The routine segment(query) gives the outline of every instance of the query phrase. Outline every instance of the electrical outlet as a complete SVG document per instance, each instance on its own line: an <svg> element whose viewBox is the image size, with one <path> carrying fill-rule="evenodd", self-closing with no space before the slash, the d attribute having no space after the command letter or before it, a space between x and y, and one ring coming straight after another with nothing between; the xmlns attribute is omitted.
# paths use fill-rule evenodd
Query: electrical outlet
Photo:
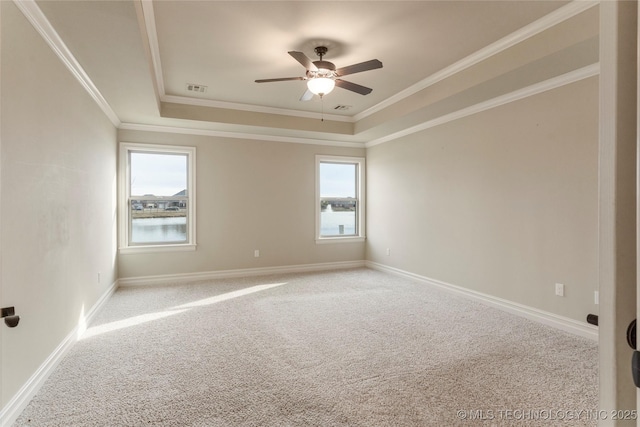
<svg viewBox="0 0 640 427"><path fill-rule="evenodd" d="M260 257L260 252L257 248L255 251L254 249L254 257L256 258Z"/></svg>
<svg viewBox="0 0 640 427"><path fill-rule="evenodd" d="M100 284L101 282L101 274L99 271L97 274L97 283Z"/></svg>
<svg viewBox="0 0 640 427"><path fill-rule="evenodd" d="M594 291L594 303L597 305L599 305L599 291Z"/></svg>
<svg viewBox="0 0 640 427"><path fill-rule="evenodd" d="M389 256L390 256L390 248L387 248L386 251L386 255Z"/></svg>
<svg viewBox="0 0 640 427"><path fill-rule="evenodd" d="M564 288L564 284L558 283L556 283L555 286L555 294L558 296L563 297L565 289Z"/></svg>

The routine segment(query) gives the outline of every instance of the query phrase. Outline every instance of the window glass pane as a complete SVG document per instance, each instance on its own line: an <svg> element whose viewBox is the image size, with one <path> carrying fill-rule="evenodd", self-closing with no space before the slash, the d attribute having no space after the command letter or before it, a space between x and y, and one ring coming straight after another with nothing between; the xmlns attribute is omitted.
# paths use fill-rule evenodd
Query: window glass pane
<svg viewBox="0 0 640 427"><path fill-rule="evenodd" d="M185 191L187 187L187 155L183 154L163 154L151 153L131 152L130 157L131 185L131 197L148 195L161 196L172 196L176 195L180 192Z"/></svg>
<svg viewBox="0 0 640 427"><path fill-rule="evenodd" d="M131 197L130 201L131 213L130 244L165 243L184 243L188 241L187 234L188 203L187 196L187 155L181 154L166 154L131 152L130 157L131 183Z"/></svg>
<svg viewBox="0 0 640 427"><path fill-rule="evenodd" d="M320 165L320 197L350 197L355 198L356 194L356 177L357 165L345 163L328 163L322 162Z"/></svg>
<svg viewBox="0 0 640 427"><path fill-rule="evenodd" d="M357 225L357 201L356 197L357 185L357 165L344 163L320 163L319 170L321 207L320 220L320 236L352 236L358 234Z"/></svg>
<svg viewBox="0 0 640 427"><path fill-rule="evenodd" d="M186 242L187 228L186 216L180 217L159 218L155 217L143 219L132 219L132 243L171 243Z"/></svg>

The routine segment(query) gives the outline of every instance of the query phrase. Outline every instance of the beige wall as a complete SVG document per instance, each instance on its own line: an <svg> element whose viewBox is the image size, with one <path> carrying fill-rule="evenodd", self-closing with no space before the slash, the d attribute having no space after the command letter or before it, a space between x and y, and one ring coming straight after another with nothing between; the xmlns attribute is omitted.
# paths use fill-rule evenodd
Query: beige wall
<svg viewBox="0 0 640 427"><path fill-rule="evenodd" d="M17 328L10 329L1 324L1 405L2 409L73 330L81 319L117 279L116 250L115 243L116 129L19 11L12 2L1 2L1 102L1 227L1 305L15 307L22 320ZM99 284L97 277L99 271L102 276Z"/></svg>
<svg viewBox="0 0 640 427"><path fill-rule="evenodd" d="M197 150L196 158L197 248L196 252L180 252L133 254L122 254L119 258L120 278L127 278L174 274L199 273L228 270L285 266L346 261L359 261L364 259L364 243L328 244L315 244L315 154L363 156L365 149L322 146L163 133L121 130L118 137L121 142L152 143L195 146ZM260 258L253 257L255 249L260 250Z"/></svg>
<svg viewBox="0 0 640 427"><path fill-rule="evenodd" d="M593 292L597 289L598 137L598 78L594 77L426 130L367 150L368 179L367 208L367 259L403 270L581 321L590 313L597 313ZM566 296L561 298L554 295L555 282L565 284ZM390 248L392 255L386 256L386 248Z"/></svg>

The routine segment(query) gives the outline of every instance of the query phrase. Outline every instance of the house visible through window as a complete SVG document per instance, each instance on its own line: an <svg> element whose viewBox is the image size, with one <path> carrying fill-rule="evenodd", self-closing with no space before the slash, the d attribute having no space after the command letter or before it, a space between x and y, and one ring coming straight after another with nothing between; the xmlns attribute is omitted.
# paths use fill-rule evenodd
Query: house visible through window
<svg viewBox="0 0 640 427"><path fill-rule="evenodd" d="M363 199L364 159L360 158L329 156L316 156L317 178L317 203L316 238L320 242L360 239L364 239L364 210Z"/></svg>
<svg viewBox="0 0 640 427"><path fill-rule="evenodd" d="M170 147L139 144L121 144L121 165L125 166L121 179L125 191L122 200L124 208L120 210L123 220L121 230L121 248L161 247L174 248L191 246L195 244L194 188L193 170L194 166L195 149L187 147Z"/></svg>

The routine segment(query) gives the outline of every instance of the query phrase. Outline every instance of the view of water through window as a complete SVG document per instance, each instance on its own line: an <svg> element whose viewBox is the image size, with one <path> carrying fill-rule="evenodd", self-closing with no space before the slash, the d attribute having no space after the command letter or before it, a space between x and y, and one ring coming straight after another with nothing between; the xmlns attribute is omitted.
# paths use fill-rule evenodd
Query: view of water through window
<svg viewBox="0 0 640 427"><path fill-rule="evenodd" d="M188 216L189 192L187 188L188 172L188 155L183 153L141 152L131 151L130 156L130 216L131 226L129 235L131 244L162 244L187 243L189 239L188 224Z"/></svg>
<svg viewBox="0 0 640 427"><path fill-rule="evenodd" d="M149 218L140 218L132 220L131 241L137 243L164 242L187 242L187 217L181 217Z"/></svg>
<svg viewBox="0 0 640 427"><path fill-rule="evenodd" d="M151 218L132 218L131 241L137 243L166 242L185 242L187 239L187 228L186 217ZM356 220L355 211L342 211L334 212L329 208L321 213L322 235L351 235L355 234L356 228Z"/></svg>
<svg viewBox="0 0 640 427"><path fill-rule="evenodd" d="M351 211L332 211L330 205L325 210L321 212L321 235L326 236L352 235L356 234L356 214L355 210Z"/></svg>
<svg viewBox="0 0 640 427"><path fill-rule="evenodd" d="M353 236L358 234L357 221L357 201L356 197L357 189L357 165L353 163L343 163L321 162L319 166L320 200L321 213L320 218L320 236Z"/></svg>

